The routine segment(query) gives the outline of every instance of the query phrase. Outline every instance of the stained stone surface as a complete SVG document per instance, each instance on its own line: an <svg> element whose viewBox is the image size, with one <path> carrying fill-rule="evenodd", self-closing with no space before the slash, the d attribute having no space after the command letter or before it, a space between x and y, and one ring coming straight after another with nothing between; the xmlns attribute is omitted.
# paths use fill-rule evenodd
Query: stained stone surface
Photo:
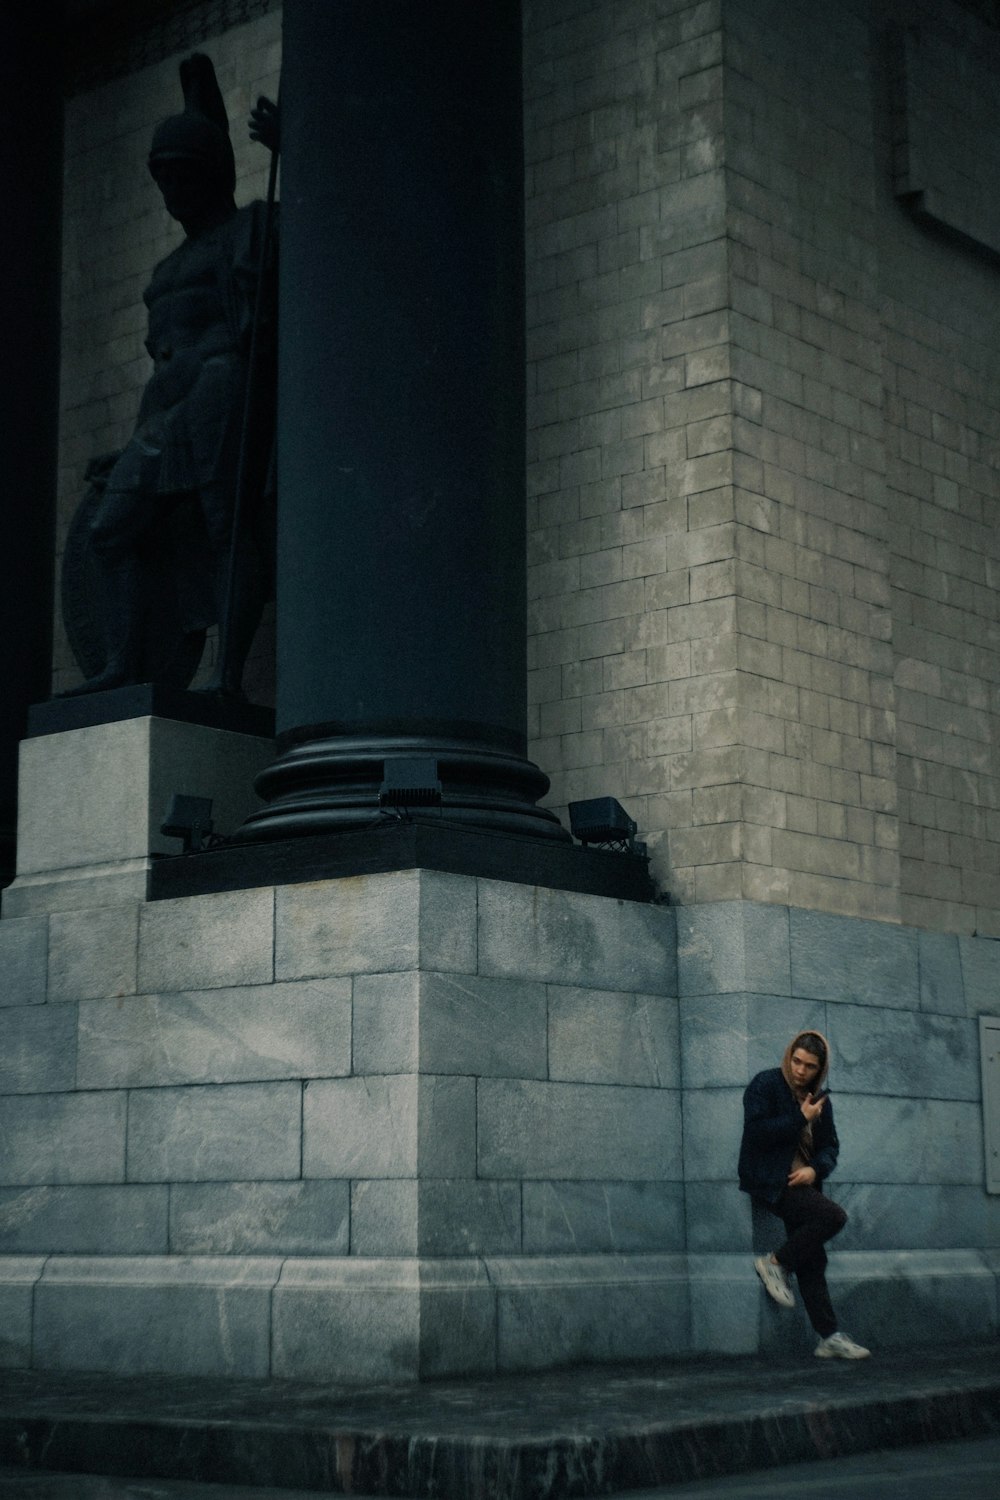
<svg viewBox="0 0 1000 1500"><path fill-rule="evenodd" d="M344 1369L356 1369L362 1381L407 1381L419 1375L420 1318L419 1273L417 1261L350 1258L340 1261L301 1261L285 1264L273 1298L273 1372L279 1376L322 1379L329 1375L332 1348L337 1350L337 1361Z"/></svg>
<svg viewBox="0 0 1000 1500"><path fill-rule="evenodd" d="M745 1354L755 1353L759 1346L760 1299L755 1285L757 1278L749 1255L715 1255L689 1258L691 1338L693 1346L707 1353L727 1351Z"/></svg>
<svg viewBox="0 0 1000 1500"><path fill-rule="evenodd" d="M75 1005L59 1004L0 1007L0 1094L10 1095L68 1091L73 1089L75 1080L77 1041L77 1013Z"/></svg>
<svg viewBox="0 0 1000 1500"><path fill-rule="evenodd" d="M479 884L479 973L598 988L669 994L676 993L676 953L673 911L669 908L605 899L598 902L580 894L480 879Z"/></svg>
<svg viewBox="0 0 1000 1500"><path fill-rule="evenodd" d="M399 1179L375 1179L356 1181L351 1184L351 1210L350 1247L352 1255L370 1258L381 1255L395 1257L416 1255L419 1251L419 1227L418 1184L415 1177Z"/></svg>
<svg viewBox="0 0 1000 1500"><path fill-rule="evenodd" d="M150 719L143 718L24 740L20 752L17 864L18 874L31 874L108 863L146 855L149 849L148 771L150 756ZM52 818L52 807L60 807L60 817ZM76 789L76 795L67 795L67 789Z"/></svg>
<svg viewBox="0 0 1000 1500"><path fill-rule="evenodd" d="M961 967L968 1015L975 1016L981 1013L997 1014L1000 1010L1000 941L995 939L961 936L959 940Z"/></svg>
<svg viewBox="0 0 1000 1500"><path fill-rule="evenodd" d="M920 978L920 1003L922 1008L929 1011L965 1015L966 1009L960 950L960 940L955 934L924 932L918 932L918 947Z"/></svg>
<svg viewBox="0 0 1000 1500"><path fill-rule="evenodd" d="M4 1148L0 1156L0 1185L90 1183L124 1182L125 1175L126 1095L122 1092L55 1094L0 1098L0 1135Z"/></svg>
<svg viewBox="0 0 1000 1500"><path fill-rule="evenodd" d="M419 1054L421 1070L432 1073L529 1078L546 1076L546 996L543 984L493 978L481 975L431 974L421 977Z"/></svg>
<svg viewBox="0 0 1000 1500"><path fill-rule="evenodd" d="M639 1256L626 1259L608 1255L583 1264L575 1257L490 1260L490 1274L497 1287L497 1360L501 1369L543 1367L552 1361L546 1350L558 1345L564 1362L589 1360L648 1359L690 1345L690 1328L686 1257L680 1256Z"/></svg>
<svg viewBox="0 0 1000 1500"><path fill-rule="evenodd" d="M798 995L831 1001L909 1008L920 1004L917 929L793 908L789 912L791 955L792 991Z"/></svg>
<svg viewBox="0 0 1000 1500"><path fill-rule="evenodd" d="M421 1375L428 1379L455 1374L478 1374L495 1368L499 1358L496 1302L492 1264L456 1259L440 1259L421 1262L420 1341Z"/></svg>
<svg viewBox="0 0 1000 1500"><path fill-rule="evenodd" d="M477 1092L488 1080L479 1085L473 1077L423 1075L419 1080L418 1138L420 1176L432 1178L471 1178L477 1176Z"/></svg>
<svg viewBox="0 0 1000 1500"><path fill-rule="evenodd" d="M168 1189L165 1185L37 1186L0 1190L0 1254L165 1254L168 1249Z"/></svg>
<svg viewBox="0 0 1000 1500"><path fill-rule="evenodd" d="M0 1460L31 1473L39 1461L63 1471L86 1468L234 1485L249 1498L258 1484L353 1494L452 1495L468 1500L553 1500L571 1493L586 1496L735 1474L771 1465L949 1438L1000 1434L1000 1385L995 1345L962 1344L896 1351L851 1367L775 1354L764 1358L719 1357L627 1367L610 1365L479 1379L450 1379L419 1385L353 1389L322 1383L100 1376L14 1371L4 1374L0 1397L10 1418L0 1429Z"/></svg>
<svg viewBox="0 0 1000 1500"><path fill-rule="evenodd" d="M49 919L48 996L49 1000L78 1000L135 994L138 944L139 903L129 902L121 905L87 910L52 913Z"/></svg>
<svg viewBox="0 0 1000 1500"><path fill-rule="evenodd" d="M868 1006L843 1005L836 1010L836 1077L838 1091L891 1095L909 1095L925 1099L978 1100L980 1095L978 1026L972 1019Z"/></svg>
<svg viewBox="0 0 1000 1500"><path fill-rule="evenodd" d="M268 1374L270 1349L270 1295L282 1266L279 1260L232 1258L201 1259L173 1256L154 1259L111 1257L81 1260L70 1257L51 1257L35 1287L34 1355L37 1362L49 1368L100 1368L113 1373L170 1371L179 1374L226 1374L243 1377Z"/></svg>
<svg viewBox="0 0 1000 1500"><path fill-rule="evenodd" d="M421 1254L432 1257L449 1256L485 1256L515 1254L521 1250L521 1187L519 1183L487 1182L465 1179L431 1179L420 1182L418 1192L419 1214L418 1248Z"/></svg>
<svg viewBox="0 0 1000 1500"><path fill-rule="evenodd" d="M143 898L151 853L176 853L177 842L159 832L172 793L197 787L198 794L212 798L216 830L230 834L259 803L253 791L253 778L274 754L270 740L152 716L147 716L34 737L21 744L18 807L17 878L3 895L4 918L101 906Z"/></svg>
<svg viewBox="0 0 1000 1500"><path fill-rule="evenodd" d="M683 1177L687 1180L716 1180L731 1181L735 1176L735 1156L742 1128L742 1089L715 1088L700 1090L686 1090L683 1099Z"/></svg>
<svg viewBox="0 0 1000 1500"><path fill-rule="evenodd" d="M887 1349L905 1346L933 1337L944 1341L981 1338L986 1331L998 1334L997 1285L995 1271L975 1251L961 1250L933 1252L896 1250L889 1252L861 1252L847 1256L831 1256L829 1279L831 1294L844 1327L864 1343Z"/></svg>
<svg viewBox="0 0 1000 1500"><path fill-rule="evenodd" d="M779 994L791 993L789 914L787 908L748 902L720 902L677 909L678 982L680 995L705 994L750 991Z"/></svg>
<svg viewBox="0 0 1000 1500"><path fill-rule="evenodd" d="M140 911L138 987L141 992L173 991L268 983L273 977L273 889L265 888L146 903Z"/></svg>
<svg viewBox="0 0 1000 1500"><path fill-rule="evenodd" d="M231 1082L348 1074L351 1067L351 995L349 979L334 979L128 998L126 1002L111 1000L82 1002L80 1010L78 1081L81 1087L133 1087Z"/></svg>
<svg viewBox="0 0 1000 1500"><path fill-rule="evenodd" d="M287 1262L274 1295L274 1371L279 1375L327 1378L331 1365L331 1348L336 1349L338 1366L358 1372L360 1380L405 1381L415 1377L493 1368L496 1357L496 1317L492 1279L478 1262L391 1260L383 1258L367 1260Z"/></svg>
<svg viewBox="0 0 1000 1500"><path fill-rule="evenodd" d="M837 1241L838 1250L963 1249L988 1250L1000 1244L1000 1195L985 1195L980 1184L854 1183L837 1177L831 1183L832 1196L848 1211L851 1220Z"/></svg>
<svg viewBox="0 0 1000 1500"><path fill-rule="evenodd" d="M425 871L403 872L279 887L275 894L275 976L279 978L387 972L420 968L471 973L476 970L475 880Z"/></svg>
<svg viewBox="0 0 1000 1500"><path fill-rule="evenodd" d="M361 1350L371 1379L406 1380L505 1365L708 1349L811 1349L802 1317L780 1327L748 1271L751 1253L777 1244L781 1225L755 1212L735 1183L743 1088L752 1072L775 1065L791 1033L809 1025L831 1034L841 1165L830 1187L852 1217L831 1255L852 1322L862 1317L869 1265L890 1268L872 1277L879 1314L909 1340L996 1327L1000 1200L984 1195L975 998L990 994L997 944L983 939L932 941L913 930L730 902L687 912L424 872L402 873L162 903L127 905L0 922L26 1002L0 1008L0 1250L18 1259L9 1285L0 1280L12 1346L25 1352L33 1301L39 1319L32 1359L48 1358L66 1324L65 1361L102 1358L113 1370L159 1358L186 1370L248 1367L293 1375L297 1358L320 1380ZM162 1348L140 1350L123 1313L102 1314L118 1300ZM41 1281L23 1269L44 1254L77 1264ZM274 1281L240 1279L248 1262L274 1262ZM682 933L679 970L673 961L674 922ZM185 1280L175 1269L193 1259L203 1264ZM104 1328L111 1343L89 1342L86 1330ZM52 932L45 989L44 929Z"/></svg>
<svg viewBox="0 0 1000 1500"><path fill-rule="evenodd" d="M685 1248L685 1215L683 1186L678 1182L628 1181L549 1181L524 1183L523 1191L524 1252L566 1254L588 1252L680 1251Z"/></svg>
<svg viewBox="0 0 1000 1500"><path fill-rule="evenodd" d="M20 917L6 917L0 923L0 973L4 977L0 987L0 1006L38 1004L46 1000L47 976L48 923L45 917L24 916Z"/></svg>
<svg viewBox="0 0 1000 1500"><path fill-rule="evenodd" d="M482 1177L613 1179L621 1178L679 1179L681 1175L680 1094L672 1090L496 1079L482 1079L478 1088L478 1171Z"/></svg>
<svg viewBox="0 0 1000 1500"><path fill-rule="evenodd" d="M352 1041L354 1069L360 1074L413 1073L418 1070L420 1037L419 1016L421 976L417 970L403 972L359 974L353 980L353 1022Z"/></svg>
<svg viewBox="0 0 1000 1500"><path fill-rule="evenodd" d="M350 1220L350 1185L346 1182L295 1181L289 1182L252 1181L224 1183L176 1183L170 1189L170 1246L173 1253L207 1255L297 1255L306 1256L347 1254L349 1246Z"/></svg>
<svg viewBox="0 0 1000 1500"><path fill-rule="evenodd" d="M978 1103L859 1095L843 1099L836 1118L841 1145L837 1176L844 1181L967 1184L982 1187L984 1171L981 1107Z"/></svg>
<svg viewBox="0 0 1000 1500"><path fill-rule="evenodd" d="M8 1257L0 1254L0 1367L26 1367L31 1363L33 1307L34 1288L44 1269L45 1257Z"/></svg>
<svg viewBox="0 0 1000 1500"><path fill-rule="evenodd" d="M298 1178L300 1174L301 1148L301 1085L292 1082L192 1088L136 1089L129 1094L128 1181L145 1182Z"/></svg>
<svg viewBox="0 0 1000 1500"><path fill-rule="evenodd" d="M549 1077L557 1080L677 1088L680 1084L677 1002L674 998L550 985L548 996L549 1034ZM521 1071L518 1076L531 1076Z"/></svg>
<svg viewBox="0 0 1000 1500"><path fill-rule="evenodd" d="M372 1178L412 1177L416 1175L418 1138L417 1129L418 1079L412 1074L383 1077L350 1078L310 1083L305 1089L303 1123L303 1171L307 1177Z"/></svg>
<svg viewBox="0 0 1000 1500"><path fill-rule="evenodd" d="M740 1191L734 1173L730 1172L725 1180L688 1180L684 1185L684 1208L687 1249L692 1253L741 1251L748 1256L753 1252L776 1248L783 1234L779 1220L761 1210L760 1215L765 1237L762 1243L756 1243L754 1235L754 1216L750 1199ZM837 1202L841 1200L835 1183L830 1190Z"/></svg>

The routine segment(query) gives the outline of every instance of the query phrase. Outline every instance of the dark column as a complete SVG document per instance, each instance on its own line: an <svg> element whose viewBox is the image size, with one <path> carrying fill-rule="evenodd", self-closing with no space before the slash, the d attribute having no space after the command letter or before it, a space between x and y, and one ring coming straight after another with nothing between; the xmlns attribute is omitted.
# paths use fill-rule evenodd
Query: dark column
<svg viewBox="0 0 1000 1500"><path fill-rule="evenodd" d="M0 202L4 204L5 228L0 237L0 356L4 366L0 397L0 466L4 478L0 495L0 628L3 662L0 672L0 884L12 875L17 792L17 746L24 733L27 705L48 697L51 676L54 528L59 360L60 224L62 181L62 4L15 5L5 9L0 57Z"/></svg>
<svg viewBox="0 0 1000 1500"><path fill-rule="evenodd" d="M476 826L565 838L553 815L533 806L549 783L525 757L524 363L520 7L515 0L287 0L284 11L280 334L277 721L281 758L257 782L270 807L244 826L243 837L279 837L368 825L388 761L413 754L438 761L446 816Z"/></svg>

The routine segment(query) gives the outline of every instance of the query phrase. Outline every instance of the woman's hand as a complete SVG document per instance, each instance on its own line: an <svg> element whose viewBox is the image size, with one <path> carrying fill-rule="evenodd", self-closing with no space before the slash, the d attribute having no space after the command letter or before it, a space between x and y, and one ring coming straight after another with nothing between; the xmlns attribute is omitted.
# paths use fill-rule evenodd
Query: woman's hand
<svg viewBox="0 0 1000 1500"><path fill-rule="evenodd" d="M803 1166L792 1171L787 1178L787 1188L811 1185L816 1182L816 1170L810 1166Z"/></svg>
<svg viewBox="0 0 1000 1500"><path fill-rule="evenodd" d="M814 1121L822 1112L827 1095L822 1095L816 1100L810 1092L801 1102L801 1112L808 1122Z"/></svg>

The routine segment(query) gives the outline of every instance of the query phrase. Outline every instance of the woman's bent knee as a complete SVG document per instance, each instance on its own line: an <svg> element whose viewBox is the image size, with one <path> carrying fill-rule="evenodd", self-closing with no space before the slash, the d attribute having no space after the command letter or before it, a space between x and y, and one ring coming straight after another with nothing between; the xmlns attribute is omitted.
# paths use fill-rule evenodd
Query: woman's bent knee
<svg viewBox="0 0 1000 1500"><path fill-rule="evenodd" d="M846 1212L840 1205L828 1201L826 1217L832 1234L839 1233L846 1225L848 1221L848 1216Z"/></svg>

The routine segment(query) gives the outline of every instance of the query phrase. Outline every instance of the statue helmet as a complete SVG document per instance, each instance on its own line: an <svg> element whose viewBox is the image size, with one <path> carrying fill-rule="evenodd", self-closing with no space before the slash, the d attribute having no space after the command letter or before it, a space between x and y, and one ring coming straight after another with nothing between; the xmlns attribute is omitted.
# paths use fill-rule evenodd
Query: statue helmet
<svg viewBox="0 0 1000 1500"><path fill-rule="evenodd" d="M235 188L235 165L226 110L211 60L206 54L196 53L180 63L179 72L185 103L183 112L159 122L154 132L148 160L150 170L155 179L158 161L189 160L203 163L212 170L222 191L231 195Z"/></svg>

